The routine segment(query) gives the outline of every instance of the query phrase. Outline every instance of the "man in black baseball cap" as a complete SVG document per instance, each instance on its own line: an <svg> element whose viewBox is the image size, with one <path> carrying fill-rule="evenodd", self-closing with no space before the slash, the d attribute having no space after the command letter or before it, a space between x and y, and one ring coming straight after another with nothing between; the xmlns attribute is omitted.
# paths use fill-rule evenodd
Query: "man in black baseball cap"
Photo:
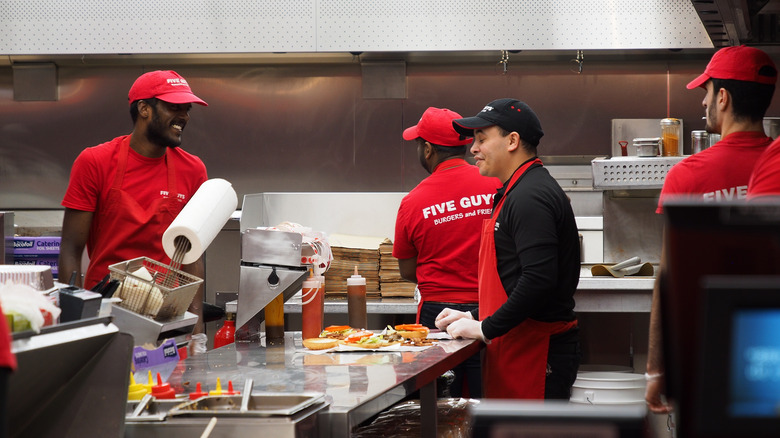
<svg viewBox="0 0 780 438"><path fill-rule="evenodd" d="M527 104L518 100L509 98L502 98L489 103L475 116L454 120L453 125L457 132L463 135L471 136L474 130L496 125L509 132L514 131L518 133L522 139L534 146L538 146L540 139L544 135L538 117Z"/></svg>
<svg viewBox="0 0 780 438"><path fill-rule="evenodd" d="M471 149L482 176L498 177L503 184L494 198L492 217L483 224L479 262L479 308L471 313L446 308L436 318L436 326L457 338L478 338L488 343L483 363L483 393L486 398L569 399L571 386L576 378L580 355L579 335L573 296L579 280L580 252L578 233L572 208L568 198L537 157L536 150L543 133L538 117L526 103L513 99L499 99L488 104L476 116L453 120L453 127L461 134L475 136Z"/></svg>

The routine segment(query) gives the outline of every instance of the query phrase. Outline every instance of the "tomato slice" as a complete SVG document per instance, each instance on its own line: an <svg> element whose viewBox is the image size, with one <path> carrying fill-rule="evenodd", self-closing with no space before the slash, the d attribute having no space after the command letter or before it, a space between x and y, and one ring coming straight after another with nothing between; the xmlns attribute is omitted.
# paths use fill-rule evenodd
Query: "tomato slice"
<svg viewBox="0 0 780 438"><path fill-rule="evenodd" d="M369 331L359 331L352 333L346 337L345 341L349 343L355 343L359 341L364 338L370 337L374 335L374 333Z"/></svg>
<svg viewBox="0 0 780 438"><path fill-rule="evenodd" d="M426 331L429 329L421 324L401 324L401 325L394 326L397 331Z"/></svg>
<svg viewBox="0 0 780 438"><path fill-rule="evenodd" d="M328 332L339 332L351 329L352 328L348 325L333 325L325 328L324 330Z"/></svg>

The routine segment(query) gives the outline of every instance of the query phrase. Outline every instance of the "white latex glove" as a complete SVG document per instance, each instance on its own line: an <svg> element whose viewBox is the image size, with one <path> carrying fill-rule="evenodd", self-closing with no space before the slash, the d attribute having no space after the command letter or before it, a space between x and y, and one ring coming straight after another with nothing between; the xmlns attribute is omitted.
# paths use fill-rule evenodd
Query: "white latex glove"
<svg viewBox="0 0 780 438"><path fill-rule="evenodd" d="M446 331L449 325L458 320L463 318L467 318L469 320L473 320L472 314L469 312L465 312L459 311L449 308L445 308L436 316L435 323L436 327L443 331Z"/></svg>
<svg viewBox="0 0 780 438"><path fill-rule="evenodd" d="M461 318L448 326L447 331L453 338L457 339L461 338L478 339L485 341L481 328L481 321L476 321L472 319Z"/></svg>

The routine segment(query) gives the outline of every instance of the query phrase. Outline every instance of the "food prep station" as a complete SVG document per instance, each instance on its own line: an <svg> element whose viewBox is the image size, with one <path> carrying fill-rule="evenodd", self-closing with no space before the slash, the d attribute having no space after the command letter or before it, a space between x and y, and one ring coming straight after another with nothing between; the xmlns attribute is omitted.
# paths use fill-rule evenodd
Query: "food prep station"
<svg viewBox="0 0 780 438"><path fill-rule="evenodd" d="M290 437L346 437L356 426L419 390L425 436L434 436L436 428L436 378L481 349L483 344L474 340L441 340L438 345L417 351L313 352L302 347L300 332L286 332L283 345L267 345L263 337L257 342L238 342L184 360L181 380L173 383L194 390L196 382L213 389L218 378L223 382L232 381L236 388L244 388L247 381L252 381L253 397L262 400L263 396L288 395L291 401L286 406L300 409L281 414L260 408L253 412L214 409L210 412L174 411L176 403L167 402L140 413L133 413L138 404L129 403L125 426L125 437L197 437L207 426L212 417L218 417L215 430L233 437L255 437L260 429L269 436ZM240 405L238 395L234 405Z"/></svg>

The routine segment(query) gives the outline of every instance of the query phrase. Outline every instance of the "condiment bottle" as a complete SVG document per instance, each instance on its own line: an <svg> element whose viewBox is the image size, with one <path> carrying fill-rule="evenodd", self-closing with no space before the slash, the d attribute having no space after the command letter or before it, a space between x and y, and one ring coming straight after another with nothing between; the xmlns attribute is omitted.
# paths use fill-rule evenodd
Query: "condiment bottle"
<svg viewBox="0 0 780 438"><path fill-rule="evenodd" d="M323 293L320 281L313 274L310 269L310 276L302 283L302 339L318 337L322 331L324 314L324 304Z"/></svg>
<svg viewBox="0 0 780 438"><path fill-rule="evenodd" d="M191 400L195 400L203 397L208 396L208 392L206 392L202 391L202 389L201 382L197 382L196 387L196 391L190 393L189 395L189 399Z"/></svg>
<svg viewBox="0 0 780 438"><path fill-rule="evenodd" d="M175 391L171 387L169 383L163 383L161 378L160 373L157 373L157 385L152 387L152 395L157 399L175 399Z"/></svg>
<svg viewBox="0 0 780 438"><path fill-rule="evenodd" d="M692 155L706 149L709 147L709 136L706 130L692 130L691 133L692 141L691 145L691 149Z"/></svg>
<svg viewBox="0 0 780 438"><path fill-rule="evenodd" d="M662 136L663 145L662 146L662 156L677 156L681 155L680 151L681 129L681 124L679 119L673 118L666 118L661 120Z"/></svg>
<svg viewBox="0 0 780 438"><path fill-rule="evenodd" d="M348 319L349 325L354 328L360 328L365 329L367 325L366 296L366 279L359 274L357 266L355 266L353 275L347 279Z"/></svg>
<svg viewBox="0 0 780 438"><path fill-rule="evenodd" d="M140 400L149 392L147 388L142 384L136 383L134 376L132 372L130 372L130 383L128 389L128 399L133 401Z"/></svg>
<svg viewBox="0 0 780 438"><path fill-rule="evenodd" d="M226 315L226 319L223 324L223 325L216 333L214 337L214 348L218 348L226 345L234 343L235 339L235 317L233 313L229 312Z"/></svg>
<svg viewBox="0 0 780 438"><path fill-rule="evenodd" d="M209 395L223 395L223 390L222 390L220 378L218 377L216 380L216 385L214 390L209 391Z"/></svg>

